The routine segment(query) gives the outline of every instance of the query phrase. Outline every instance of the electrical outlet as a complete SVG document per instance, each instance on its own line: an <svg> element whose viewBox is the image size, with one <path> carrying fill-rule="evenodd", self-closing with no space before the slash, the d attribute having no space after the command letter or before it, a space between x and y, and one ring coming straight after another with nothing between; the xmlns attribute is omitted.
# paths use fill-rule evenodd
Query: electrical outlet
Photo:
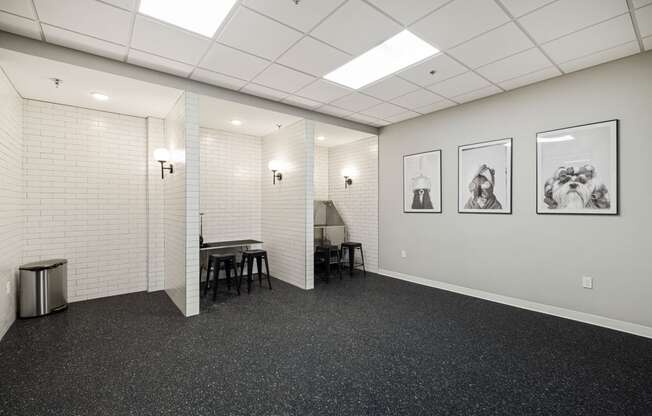
<svg viewBox="0 0 652 416"><path fill-rule="evenodd" d="M401 257L403 258L407 258L407 254L405 250L402 250L401 253Z"/></svg>
<svg viewBox="0 0 652 416"><path fill-rule="evenodd" d="M7 281L6 284L6 294L9 295L11 294L11 281Z"/></svg>
<svg viewBox="0 0 652 416"><path fill-rule="evenodd" d="M589 276L583 276L582 279L582 286L587 289L593 289L593 278Z"/></svg>

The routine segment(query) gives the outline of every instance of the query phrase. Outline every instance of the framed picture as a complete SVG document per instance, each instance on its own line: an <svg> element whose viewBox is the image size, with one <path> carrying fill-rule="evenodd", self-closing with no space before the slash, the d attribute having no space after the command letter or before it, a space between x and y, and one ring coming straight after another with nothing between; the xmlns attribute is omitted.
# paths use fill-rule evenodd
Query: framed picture
<svg viewBox="0 0 652 416"><path fill-rule="evenodd" d="M458 146L458 213L468 213L511 214L512 210L512 138Z"/></svg>
<svg viewBox="0 0 652 416"><path fill-rule="evenodd" d="M403 171L404 213L442 213L441 196L441 150L436 150L415 154L403 156Z"/></svg>
<svg viewBox="0 0 652 416"><path fill-rule="evenodd" d="M537 214L582 214L615 215L619 214L618 183L618 146L619 124L618 119L537 133Z"/></svg>

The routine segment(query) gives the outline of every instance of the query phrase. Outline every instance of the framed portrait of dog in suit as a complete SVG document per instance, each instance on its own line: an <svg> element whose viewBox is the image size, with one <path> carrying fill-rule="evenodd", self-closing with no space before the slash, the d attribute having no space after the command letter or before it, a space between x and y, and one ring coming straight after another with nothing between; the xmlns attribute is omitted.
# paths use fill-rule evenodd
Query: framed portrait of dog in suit
<svg viewBox="0 0 652 416"><path fill-rule="evenodd" d="M512 210L512 138L475 143L458 147L458 213L511 214Z"/></svg>
<svg viewBox="0 0 652 416"><path fill-rule="evenodd" d="M611 120L537 133L537 214L578 214L615 215L619 214L618 185L618 154L619 120Z"/></svg>
<svg viewBox="0 0 652 416"><path fill-rule="evenodd" d="M426 152L403 156L403 173L404 213L442 213L441 182L441 167L442 163L441 150L435 150Z"/></svg>

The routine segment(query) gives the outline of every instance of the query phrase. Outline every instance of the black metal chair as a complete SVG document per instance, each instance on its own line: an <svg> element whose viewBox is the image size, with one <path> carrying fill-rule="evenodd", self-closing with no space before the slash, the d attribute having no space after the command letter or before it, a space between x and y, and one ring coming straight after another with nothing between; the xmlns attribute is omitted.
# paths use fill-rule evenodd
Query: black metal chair
<svg viewBox="0 0 652 416"><path fill-rule="evenodd" d="M341 281L342 278L341 259L339 248L335 245L325 245L316 247L315 256L315 264L321 265L325 270L326 282L329 282L330 277L331 273L331 265L337 265L338 273Z"/></svg>
<svg viewBox="0 0 652 416"><path fill-rule="evenodd" d="M345 242L341 244L341 249L342 257L344 257L345 250L347 252L348 260L349 275L352 276L355 268L362 266L364 277L366 277L366 272L362 244L357 242ZM356 248L360 250L361 263L355 263L355 252Z"/></svg>
<svg viewBox="0 0 652 416"><path fill-rule="evenodd" d="M208 260L208 264L206 282L204 289L204 297L208 291L211 275L211 271L213 276L213 300L215 300L217 296L219 272L223 265L225 272L228 291L231 289L231 270L233 270L235 279L236 277L238 281L233 283L237 290L238 295L240 295L240 282L242 278L242 274L238 277L236 265L236 256L233 254L211 254Z"/></svg>
<svg viewBox="0 0 652 416"><path fill-rule="evenodd" d="M267 281L269 286L269 289L272 290L272 288L269 270L267 252L261 249L256 249L252 250L247 250L243 252L240 268L240 274L242 278L246 262L247 268L247 292L250 293L253 276L253 271L254 259L256 263L258 274L259 286L262 287L262 265L263 259L265 264Z"/></svg>

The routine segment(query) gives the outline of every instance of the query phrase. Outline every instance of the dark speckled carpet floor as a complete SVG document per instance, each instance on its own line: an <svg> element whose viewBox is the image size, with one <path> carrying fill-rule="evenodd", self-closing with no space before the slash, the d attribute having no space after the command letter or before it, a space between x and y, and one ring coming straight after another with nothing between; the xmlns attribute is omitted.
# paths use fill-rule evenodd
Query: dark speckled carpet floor
<svg viewBox="0 0 652 416"><path fill-rule="evenodd" d="M378 276L370 275L366 280L359 277L319 285L314 291L303 291L276 280L273 291L257 289L240 297L221 294L211 312L189 319L184 319L164 293L141 293L71 304L67 312L40 319L17 321L0 343L0 415L509 415L652 415L652 340Z"/></svg>

